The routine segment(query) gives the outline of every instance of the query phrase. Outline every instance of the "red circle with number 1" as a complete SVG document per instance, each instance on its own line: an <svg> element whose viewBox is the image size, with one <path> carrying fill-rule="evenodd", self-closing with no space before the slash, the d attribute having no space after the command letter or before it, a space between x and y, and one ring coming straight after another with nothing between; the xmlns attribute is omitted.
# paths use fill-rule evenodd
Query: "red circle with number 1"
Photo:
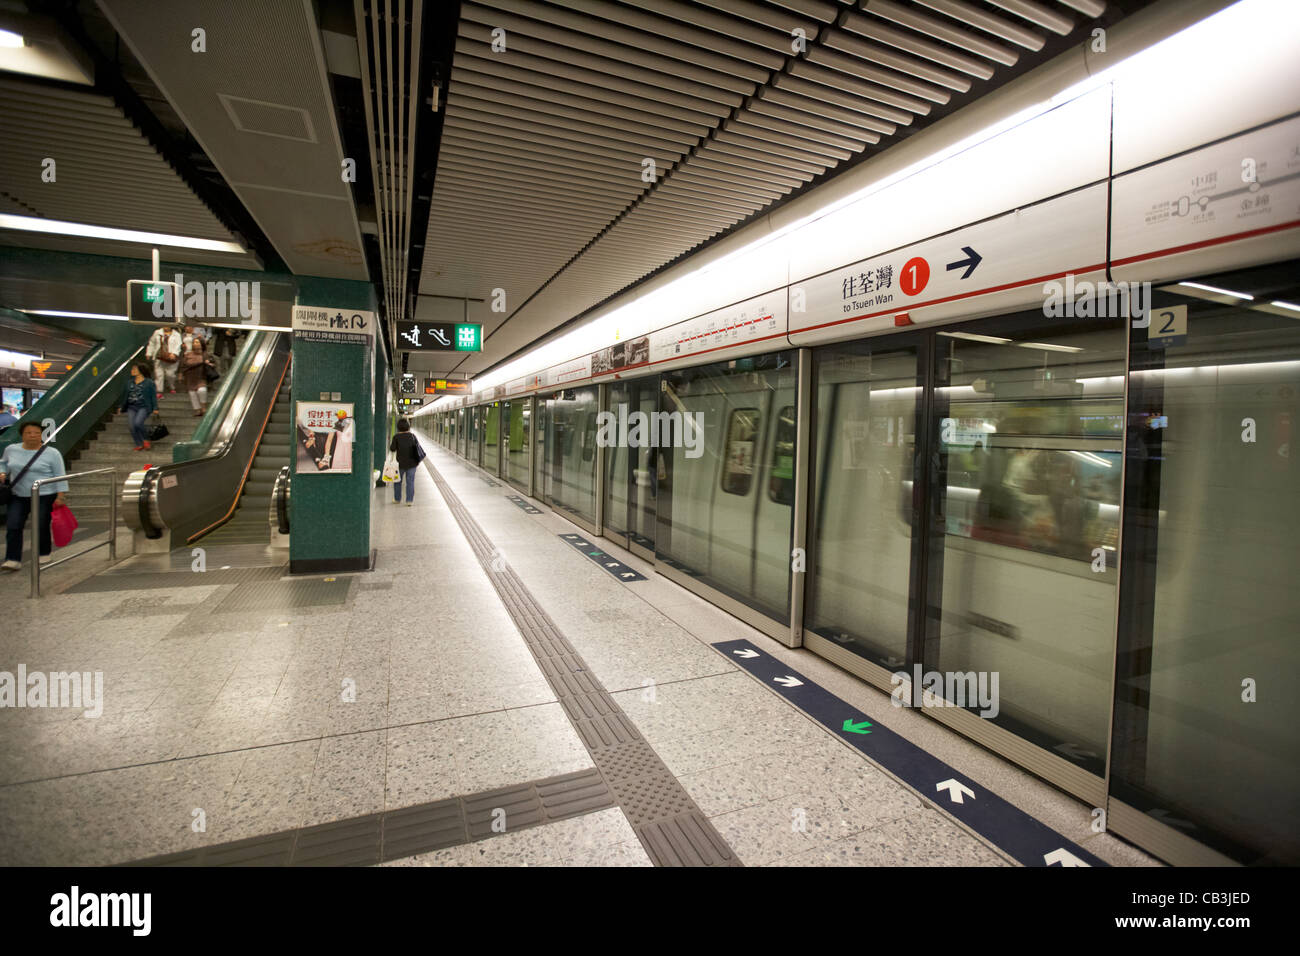
<svg viewBox="0 0 1300 956"><path fill-rule="evenodd" d="M927 285L930 275L930 268L927 261L921 257L914 257L906 262L902 268L899 284L903 291L910 296L914 296L920 293Z"/></svg>

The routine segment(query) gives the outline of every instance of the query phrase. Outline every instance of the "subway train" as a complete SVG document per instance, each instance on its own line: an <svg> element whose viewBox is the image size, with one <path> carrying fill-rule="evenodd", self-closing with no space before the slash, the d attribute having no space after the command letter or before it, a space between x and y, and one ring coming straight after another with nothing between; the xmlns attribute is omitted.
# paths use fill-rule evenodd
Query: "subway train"
<svg viewBox="0 0 1300 956"><path fill-rule="evenodd" d="M888 693L901 673L998 674L997 714L930 697L924 712L1102 810L1108 827L1171 863L1300 863L1300 749L1296 745L1300 589L1295 589L1300 521L1295 435L1300 408L1300 65L1286 40L1300 30L1300 10L1270 5L1275 28L1260 32L1248 9L1232 7L1129 58L1057 67L1017 90L990 94L977 121L929 129L710 249L597 308L576 332L475 380L473 395L440 401L415 418L418 427L498 475L500 453L484 453L478 410L501 402L529 410L530 429L512 450L512 483L585 528L652 560L655 570L789 645L806 647ZM703 453L688 457L682 445L600 447L596 416L620 406L701 416Z"/></svg>

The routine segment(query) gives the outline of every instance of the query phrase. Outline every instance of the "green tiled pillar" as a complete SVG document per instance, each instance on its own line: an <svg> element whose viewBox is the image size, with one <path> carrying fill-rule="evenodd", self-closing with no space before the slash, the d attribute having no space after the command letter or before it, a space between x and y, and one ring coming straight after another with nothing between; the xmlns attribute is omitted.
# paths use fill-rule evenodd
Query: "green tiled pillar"
<svg viewBox="0 0 1300 956"><path fill-rule="evenodd" d="M374 388L374 447L372 461L374 470L382 470L385 459L388 442L388 417L386 380L388 375L386 358L382 343L377 337L375 352L375 366L373 378Z"/></svg>
<svg viewBox="0 0 1300 956"><path fill-rule="evenodd" d="M370 313L370 336L367 342L316 340L311 334L295 330L293 345L292 397L295 421L290 504L290 573L315 573L366 570L371 566L370 517L375 435L375 298L370 283L300 277L297 306L325 310L335 314ZM352 404L352 462L350 474L331 471L299 470L299 440L296 427L301 403Z"/></svg>

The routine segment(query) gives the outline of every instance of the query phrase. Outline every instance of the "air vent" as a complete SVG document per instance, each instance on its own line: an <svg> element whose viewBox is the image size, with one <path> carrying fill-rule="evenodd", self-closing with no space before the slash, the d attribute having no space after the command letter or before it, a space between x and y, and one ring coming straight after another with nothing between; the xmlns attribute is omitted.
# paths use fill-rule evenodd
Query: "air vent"
<svg viewBox="0 0 1300 956"><path fill-rule="evenodd" d="M310 115L301 108L268 102L217 94L236 129L245 132L310 143L317 142Z"/></svg>

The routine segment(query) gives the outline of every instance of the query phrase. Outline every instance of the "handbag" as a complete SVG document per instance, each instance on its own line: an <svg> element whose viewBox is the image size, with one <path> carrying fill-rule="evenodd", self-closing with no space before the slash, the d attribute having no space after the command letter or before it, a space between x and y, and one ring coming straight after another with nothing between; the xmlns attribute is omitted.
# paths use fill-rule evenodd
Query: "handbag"
<svg viewBox="0 0 1300 956"><path fill-rule="evenodd" d="M210 384L218 380L221 376L216 370L212 364L204 362L204 373L206 381Z"/></svg>
<svg viewBox="0 0 1300 956"><path fill-rule="evenodd" d="M79 525L70 508L66 505L57 505L53 510L51 516L51 533L54 545L61 548L66 546L71 540L76 529Z"/></svg>
<svg viewBox="0 0 1300 956"><path fill-rule="evenodd" d="M421 462L425 459L427 454L421 445L418 440L414 440L417 462Z"/></svg>
<svg viewBox="0 0 1300 956"><path fill-rule="evenodd" d="M159 417L150 427L147 433L148 438L150 442L160 441L169 434L169 429Z"/></svg>
<svg viewBox="0 0 1300 956"><path fill-rule="evenodd" d="M12 489L19 483L43 452L48 445L43 445L12 480L8 479L0 483L0 505L7 505L13 496Z"/></svg>

